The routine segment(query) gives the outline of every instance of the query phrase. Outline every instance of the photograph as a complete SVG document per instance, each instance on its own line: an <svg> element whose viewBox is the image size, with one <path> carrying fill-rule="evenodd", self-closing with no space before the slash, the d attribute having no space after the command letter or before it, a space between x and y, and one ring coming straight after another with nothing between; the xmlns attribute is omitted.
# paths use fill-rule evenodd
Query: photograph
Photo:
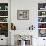
<svg viewBox="0 0 46 46"><path fill-rule="evenodd" d="M29 10L17 10L17 20L29 20Z"/></svg>

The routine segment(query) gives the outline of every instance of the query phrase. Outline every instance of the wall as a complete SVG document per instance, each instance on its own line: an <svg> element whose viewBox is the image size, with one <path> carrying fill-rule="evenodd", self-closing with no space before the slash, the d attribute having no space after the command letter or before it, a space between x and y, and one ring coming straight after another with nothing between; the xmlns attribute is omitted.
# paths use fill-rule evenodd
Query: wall
<svg viewBox="0 0 46 46"><path fill-rule="evenodd" d="M29 29L29 26L34 25L36 30L38 26L37 24L38 22L37 14L38 16L38 3L43 2L45 3L46 0L11 0L11 22L15 24L13 25L16 25L16 29L19 30L25 30ZM25 10L23 9L28 10L29 10L29 20L17 20L17 10Z"/></svg>
<svg viewBox="0 0 46 46"><path fill-rule="evenodd" d="M12 1L11 4L11 15L12 15L11 19L12 21L10 22L14 22L14 23L16 26L17 30L26 30L30 27L28 26L31 26L32 24L35 25L36 28L37 23L36 25L37 21L37 2L28 0L27 1L25 0L18 0L20 1L16 0L14 1ZM17 20L17 10L25 10L23 9L28 10L29 10L29 20ZM14 2L15 2L15 3L14 4ZM32 2L33 2L33 3L32 4Z"/></svg>
<svg viewBox="0 0 46 46"><path fill-rule="evenodd" d="M44 46L44 44L43 44L43 38L38 38L38 37L35 37L37 35L38 36L38 30L37 30L37 27L38 27L38 18L37 18L38 17L38 3L45 3L46 2L46 0L11 0L11 22L14 23L15 26L15 25L17 30L15 30L19 32L19 30L23 30L24 32L26 30L29 28L29 26L31 26L33 24L35 26L35 32L37 33L34 35L34 38L32 39L33 40L33 46L40 46L39 44L42 44L42 46ZM25 9L25 10L29 10L29 20L17 20L17 10L24 10ZM38 44L38 43L40 43ZM34 34L34 33L33 34Z"/></svg>

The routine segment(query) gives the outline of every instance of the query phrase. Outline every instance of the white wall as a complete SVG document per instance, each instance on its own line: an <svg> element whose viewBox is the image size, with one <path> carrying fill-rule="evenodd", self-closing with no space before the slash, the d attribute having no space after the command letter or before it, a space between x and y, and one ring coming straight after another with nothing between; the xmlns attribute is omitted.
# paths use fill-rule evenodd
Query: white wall
<svg viewBox="0 0 46 46"><path fill-rule="evenodd" d="M11 3L11 13L12 17L11 18L12 22L16 25L17 30L26 30L30 27L28 26L31 26L32 24L35 25L35 28L37 24L36 25L34 24L37 23L37 8L37 2L29 0L12 0ZM17 10L29 10L29 20L17 20ZM33 2L33 3L32 4L32 2Z"/></svg>
<svg viewBox="0 0 46 46"><path fill-rule="evenodd" d="M16 31L18 30L19 33L19 30L23 30L24 31L24 30L27 30L29 26L31 26L33 24L35 26L35 32L37 33L34 36L38 35L38 30L37 30L37 27L38 27L38 20L37 20L38 18L37 17L38 17L38 3L46 3L46 0L11 0L11 22L14 23L15 26L16 26L17 29ZM17 10L24 10L25 9L25 10L29 10L29 20L17 20ZM43 44L43 40L41 40L42 38L38 38L36 37L36 38L33 38L33 46L41 46L41 45L38 45L42 43ZM36 38L38 39L36 40ZM34 34L34 33L33 34ZM39 43L39 44L38 43Z"/></svg>
<svg viewBox="0 0 46 46"><path fill-rule="evenodd" d="M25 30L29 29L29 26L34 25L35 27L36 30L38 26L37 24L38 22L37 16L38 14L38 3L41 3L39 2L44 3L46 2L46 0L11 0L11 22L15 24L13 25L15 25L17 30ZM29 10L29 20L17 20L17 10Z"/></svg>

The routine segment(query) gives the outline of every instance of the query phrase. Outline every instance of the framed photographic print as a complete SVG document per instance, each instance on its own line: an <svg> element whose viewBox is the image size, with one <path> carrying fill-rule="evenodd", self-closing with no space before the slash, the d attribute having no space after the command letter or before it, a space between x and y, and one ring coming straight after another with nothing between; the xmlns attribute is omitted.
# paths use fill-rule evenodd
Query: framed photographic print
<svg viewBox="0 0 46 46"><path fill-rule="evenodd" d="M29 10L17 10L17 19L20 20L29 20Z"/></svg>

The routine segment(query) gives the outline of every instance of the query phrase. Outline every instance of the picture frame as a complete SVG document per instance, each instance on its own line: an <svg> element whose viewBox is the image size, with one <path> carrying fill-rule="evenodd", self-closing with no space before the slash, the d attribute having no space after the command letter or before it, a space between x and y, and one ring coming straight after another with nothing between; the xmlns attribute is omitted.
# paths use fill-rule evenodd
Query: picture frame
<svg viewBox="0 0 46 46"><path fill-rule="evenodd" d="M17 10L17 20L29 20L29 10Z"/></svg>

